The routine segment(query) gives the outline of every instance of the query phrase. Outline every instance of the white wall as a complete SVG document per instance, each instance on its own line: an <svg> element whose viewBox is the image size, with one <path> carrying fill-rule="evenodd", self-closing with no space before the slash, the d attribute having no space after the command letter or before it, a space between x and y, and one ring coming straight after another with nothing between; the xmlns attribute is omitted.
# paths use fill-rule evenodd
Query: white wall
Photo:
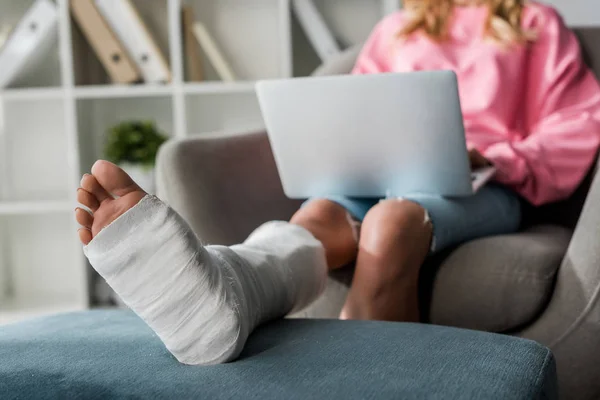
<svg viewBox="0 0 600 400"><path fill-rule="evenodd" d="M565 19L567 24L570 26L596 26L600 27L600 0L541 0L541 1L552 5L558 9Z"/></svg>

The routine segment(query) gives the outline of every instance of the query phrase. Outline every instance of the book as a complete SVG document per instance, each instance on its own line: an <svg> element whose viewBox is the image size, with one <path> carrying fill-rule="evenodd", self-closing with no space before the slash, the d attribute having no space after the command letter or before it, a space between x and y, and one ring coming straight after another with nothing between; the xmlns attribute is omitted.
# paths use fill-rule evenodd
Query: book
<svg viewBox="0 0 600 400"><path fill-rule="evenodd" d="M306 34L313 47L323 62L332 57L340 53L341 49L337 42L336 38L328 27L323 17L312 0L293 0L293 8L295 13L302 28Z"/></svg>
<svg viewBox="0 0 600 400"><path fill-rule="evenodd" d="M125 84L132 83L141 80L141 74L136 65L118 39L108 25L100 12L97 8L93 0L70 0L70 9L74 19L108 74L113 83Z"/></svg>
<svg viewBox="0 0 600 400"><path fill-rule="evenodd" d="M36 0L18 23L0 51L0 88L6 88L14 82L21 76L26 74L33 68L38 66L57 42L58 12L56 4L50 0Z"/></svg>
<svg viewBox="0 0 600 400"><path fill-rule="evenodd" d="M222 80L226 82L231 82L236 80L236 77L231 67L216 43L204 25L200 22L196 22L193 29L195 37L207 57Z"/></svg>
<svg viewBox="0 0 600 400"><path fill-rule="evenodd" d="M202 58L201 49L194 35L194 14L193 7L188 5L182 5L182 32L183 46L185 57L185 76L187 81L194 82L204 81L203 61Z"/></svg>
<svg viewBox="0 0 600 400"><path fill-rule="evenodd" d="M168 83L171 79L171 74L168 63L165 58L144 22L130 0L95 0L95 3L108 24L119 39L138 67L144 80L149 83Z"/></svg>

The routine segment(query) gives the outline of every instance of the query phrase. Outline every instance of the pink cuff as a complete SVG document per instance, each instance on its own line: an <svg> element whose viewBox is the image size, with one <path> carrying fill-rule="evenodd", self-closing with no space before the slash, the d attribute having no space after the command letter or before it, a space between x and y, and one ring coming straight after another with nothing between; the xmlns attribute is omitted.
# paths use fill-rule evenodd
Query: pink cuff
<svg viewBox="0 0 600 400"><path fill-rule="evenodd" d="M482 154L496 167L497 171L495 179L501 183L509 185L513 185L521 183L525 180L527 173L527 165L524 159L519 156L509 142L499 142L487 148Z"/></svg>

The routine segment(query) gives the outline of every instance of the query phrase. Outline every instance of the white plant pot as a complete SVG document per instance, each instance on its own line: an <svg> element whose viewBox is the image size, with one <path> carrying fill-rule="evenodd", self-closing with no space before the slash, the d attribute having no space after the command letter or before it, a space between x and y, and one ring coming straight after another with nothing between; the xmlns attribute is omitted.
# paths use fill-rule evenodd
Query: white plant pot
<svg viewBox="0 0 600 400"><path fill-rule="evenodd" d="M155 194L155 172L154 168L149 169L139 165L128 163L123 163L118 165L146 192L151 194Z"/></svg>

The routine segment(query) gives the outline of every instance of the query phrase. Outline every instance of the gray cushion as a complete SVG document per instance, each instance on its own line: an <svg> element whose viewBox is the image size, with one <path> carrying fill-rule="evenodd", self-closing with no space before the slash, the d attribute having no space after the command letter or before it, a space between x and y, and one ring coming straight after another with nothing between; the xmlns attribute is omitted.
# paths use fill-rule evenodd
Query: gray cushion
<svg viewBox="0 0 600 400"><path fill-rule="evenodd" d="M462 245L445 257L445 253L441 255L441 266L434 263L425 266L421 284L427 294L422 297L422 306L428 308L428 320L436 324L498 332L509 331L520 327L534 320L547 304L553 289L555 275L565 254L571 235L568 229L555 226L538 226L521 233L480 239ZM339 315L352 279L352 268L331 273L325 294L308 308L293 316L305 318L331 318Z"/></svg>
<svg viewBox="0 0 600 400"><path fill-rule="evenodd" d="M534 320L545 307L552 293L556 274L564 256L572 233L567 229L555 226L538 226L520 234L480 239L468 243L458 248L446 259L437 272L433 286L430 311L430 319L433 323L496 332L503 332L521 327Z"/></svg>
<svg viewBox="0 0 600 400"><path fill-rule="evenodd" d="M556 399L556 380L554 359L548 349L531 341L500 335L449 328L409 324L355 321L281 320L262 328L252 335L239 361L228 364L206 367L180 365L166 350L154 333L133 313L125 311L98 311L62 315L0 328L0 399L56 398L115 399L127 398L202 399L230 399L234 398L275 399L339 398L344 399L412 399L417 398L488 399Z"/></svg>

